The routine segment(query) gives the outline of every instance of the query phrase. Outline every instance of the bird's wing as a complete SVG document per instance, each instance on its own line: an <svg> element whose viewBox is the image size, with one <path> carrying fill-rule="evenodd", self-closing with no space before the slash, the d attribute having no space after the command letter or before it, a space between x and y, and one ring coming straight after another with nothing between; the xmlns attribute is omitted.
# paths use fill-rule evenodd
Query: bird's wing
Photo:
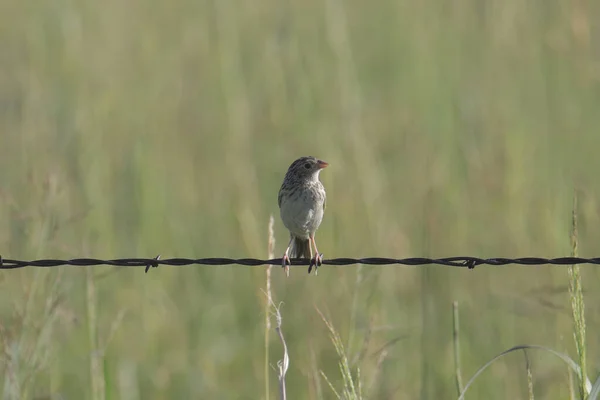
<svg viewBox="0 0 600 400"><path fill-rule="evenodd" d="M278 204L279 208L281 208L282 196L282 192L281 187L278 194Z"/></svg>
<svg viewBox="0 0 600 400"><path fill-rule="evenodd" d="M326 193L323 189L323 194L324 198L323 203L323 210L324 212L326 208L326 204L327 196L326 198Z"/></svg>

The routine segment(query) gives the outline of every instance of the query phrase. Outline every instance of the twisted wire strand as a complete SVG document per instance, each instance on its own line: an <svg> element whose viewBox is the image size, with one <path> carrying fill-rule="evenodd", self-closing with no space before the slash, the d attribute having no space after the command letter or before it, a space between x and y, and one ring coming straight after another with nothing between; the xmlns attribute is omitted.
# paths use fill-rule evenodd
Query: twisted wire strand
<svg viewBox="0 0 600 400"><path fill-rule="evenodd" d="M150 267L158 267L159 265L174 266L202 265L213 266L237 265L248 266L273 265L282 265L282 258L268 259L242 258L238 259L228 258L201 258L197 259L183 258L160 259L160 255L154 258L129 258L105 260L92 258L79 258L66 260L54 259L45 259L26 261L0 258L0 269L14 269L28 267L87 266L96 266L105 265L121 267L145 267L147 272ZM545 265L600 264L600 258L563 257L555 258L528 257L518 258L482 258L462 256L433 259L417 257L400 259L376 257L360 258L343 258L323 259L322 265L346 266L355 264L374 265L404 265L409 266L440 265L452 267L464 267L472 269L479 265L504 266L509 264L530 266ZM291 259L292 266L310 266L310 259Z"/></svg>

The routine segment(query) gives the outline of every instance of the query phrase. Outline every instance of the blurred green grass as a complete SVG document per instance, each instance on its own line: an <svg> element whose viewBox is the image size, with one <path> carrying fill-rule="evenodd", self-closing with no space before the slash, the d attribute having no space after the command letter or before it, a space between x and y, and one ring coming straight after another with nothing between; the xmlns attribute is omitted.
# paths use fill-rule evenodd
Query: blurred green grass
<svg viewBox="0 0 600 400"><path fill-rule="evenodd" d="M327 256L563 256L569 254L569 226L572 188L580 188L580 255L598 256L600 210L597 149L600 120L600 6L594 2L540 1L387 1L265 1L85 2L70 1L33 3L5 0L0 5L0 200L0 246L3 257L20 259L88 257L265 257L268 216L277 213L276 195L287 166L299 155L316 155L332 164L321 176L328 193L328 209L318 236L319 249ZM314 305L325 313L339 332L352 360L370 336L360 368L371 398L454 398L451 301L458 300L461 308L462 370L468 376L495 354L517 344L531 342L574 354L565 267L480 268L470 271L432 267L407 267L323 268L317 278L295 268L289 280L276 268L273 277L274 301L282 301L283 327L292 358L287 387L292 398L333 398L315 371L320 369L339 387L338 357ZM264 394L264 269L239 267L189 267L118 271L96 279L98 341L101 349L119 312L126 312L102 358L107 398L261 398ZM46 270L17 270L0 273L1 378L4 397L26 398L54 394L69 398L94 398L90 376L85 271L76 267ZM509 399L526 397L527 385L521 358L493 366L471 390L469 398ZM535 391L543 398L564 398L568 395L566 370L552 359L532 356ZM598 271L584 266L582 273L588 308L588 359L592 369L598 356ZM276 219L277 253L284 250L286 232ZM272 365L282 356L274 335L270 353ZM273 370L271 396L276 394L276 374ZM377 364L383 346L389 355ZM99 276L111 268L99 267L94 270Z"/></svg>

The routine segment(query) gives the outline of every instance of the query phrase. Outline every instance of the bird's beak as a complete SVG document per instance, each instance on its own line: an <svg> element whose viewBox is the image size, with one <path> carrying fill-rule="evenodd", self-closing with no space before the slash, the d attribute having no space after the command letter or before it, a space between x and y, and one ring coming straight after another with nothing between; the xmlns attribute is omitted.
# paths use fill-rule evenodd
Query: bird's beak
<svg viewBox="0 0 600 400"><path fill-rule="evenodd" d="M329 164L326 162L321 160L317 160L317 164L320 170L321 169L322 169L328 166Z"/></svg>

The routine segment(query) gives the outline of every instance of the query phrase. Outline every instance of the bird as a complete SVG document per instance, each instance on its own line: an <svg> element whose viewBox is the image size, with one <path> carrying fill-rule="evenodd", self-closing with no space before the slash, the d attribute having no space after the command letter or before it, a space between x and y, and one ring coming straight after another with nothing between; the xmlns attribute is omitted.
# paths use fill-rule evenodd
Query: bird
<svg viewBox="0 0 600 400"><path fill-rule="evenodd" d="M326 193L323 185L319 180L320 172L330 164L312 156L299 157L292 163L288 169L278 194L278 203L280 210L280 216L285 227L289 230L290 240L282 258L282 266L289 277L290 258L310 258L308 273L315 267L315 274L317 273L317 269L322 263L323 255L319 253L315 240L315 234L321 223L326 205Z"/></svg>

